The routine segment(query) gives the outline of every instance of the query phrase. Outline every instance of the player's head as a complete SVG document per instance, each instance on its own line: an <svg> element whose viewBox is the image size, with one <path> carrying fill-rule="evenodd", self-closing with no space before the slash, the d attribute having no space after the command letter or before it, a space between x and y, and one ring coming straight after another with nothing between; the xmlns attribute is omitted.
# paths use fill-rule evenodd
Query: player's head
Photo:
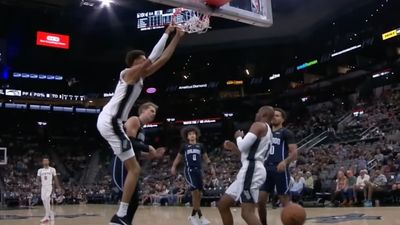
<svg viewBox="0 0 400 225"><path fill-rule="evenodd" d="M141 50L132 50L128 52L127 52L125 60L127 67L131 67L135 65L143 63L146 59L145 52Z"/></svg>
<svg viewBox="0 0 400 225"><path fill-rule="evenodd" d="M285 121L287 117L285 111L283 109L279 108L274 108L274 118L272 120L272 125L274 126L278 126L283 125L283 124Z"/></svg>
<svg viewBox="0 0 400 225"><path fill-rule="evenodd" d="M48 167L50 163L49 158L48 156L43 156L42 159L42 163L43 167Z"/></svg>
<svg viewBox="0 0 400 225"><path fill-rule="evenodd" d="M270 123L274 115L274 108L270 106L263 106L257 111L255 121L261 122L265 122Z"/></svg>
<svg viewBox="0 0 400 225"><path fill-rule="evenodd" d="M142 122L146 124L154 121L158 108L159 107L155 104L151 102L147 102L141 105L140 106L138 112L140 118Z"/></svg>
<svg viewBox="0 0 400 225"><path fill-rule="evenodd" d="M181 133L182 139L189 143L193 143L197 142L200 136L201 136L201 132L200 131L197 127L193 126L187 126L189 127L184 127L181 131Z"/></svg>

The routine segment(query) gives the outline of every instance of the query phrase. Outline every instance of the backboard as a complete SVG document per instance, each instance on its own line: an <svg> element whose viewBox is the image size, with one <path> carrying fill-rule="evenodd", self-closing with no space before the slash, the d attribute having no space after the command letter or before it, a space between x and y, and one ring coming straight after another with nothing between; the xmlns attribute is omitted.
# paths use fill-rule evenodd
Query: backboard
<svg viewBox="0 0 400 225"><path fill-rule="evenodd" d="M191 9L214 16L221 17L227 19L249 24L256 26L265 27L270 27L273 23L271 0L231 0L231 2L217 9L213 9L205 5L204 0L147 0L149 1L181 8Z"/></svg>

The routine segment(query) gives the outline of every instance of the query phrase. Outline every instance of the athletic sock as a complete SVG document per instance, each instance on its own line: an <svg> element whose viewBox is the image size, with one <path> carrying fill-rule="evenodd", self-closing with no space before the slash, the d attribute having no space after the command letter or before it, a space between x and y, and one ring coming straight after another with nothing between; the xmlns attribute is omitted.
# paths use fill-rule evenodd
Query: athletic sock
<svg viewBox="0 0 400 225"><path fill-rule="evenodd" d="M200 209L197 211L197 212L199 216L200 219L202 217L202 213Z"/></svg>
<svg viewBox="0 0 400 225"><path fill-rule="evenodd" d="M190 216L195 216L195 215L197 212L197 210L193 209L192 211L192 215Z"/></svg>
<svg viewBox="0 0 400 225"><path fill-rule="evenodd" d="M122 217L126 216L128 207L129 207L129 204L124 202L120 202L120 204L117 214L118 217Z"/></svg>

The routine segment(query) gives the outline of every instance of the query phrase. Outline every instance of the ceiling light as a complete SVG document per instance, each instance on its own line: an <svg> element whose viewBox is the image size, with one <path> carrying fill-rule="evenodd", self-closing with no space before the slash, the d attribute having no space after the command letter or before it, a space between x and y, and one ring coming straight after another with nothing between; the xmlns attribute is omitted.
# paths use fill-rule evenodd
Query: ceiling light
<svg viewBox="0 0 400 225"><path fill-rule="evenodd" d="M101 2L101 7L105 7L103 6L108 7L110 6L110 4L114 1L110 0L100 0Z"/></svg>

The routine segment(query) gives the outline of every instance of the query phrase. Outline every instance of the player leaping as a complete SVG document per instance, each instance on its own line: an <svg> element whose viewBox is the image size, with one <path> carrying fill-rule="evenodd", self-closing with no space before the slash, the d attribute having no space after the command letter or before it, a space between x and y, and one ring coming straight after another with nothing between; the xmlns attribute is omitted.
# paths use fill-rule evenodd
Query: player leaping
<svg viewBox="0 0 400 225"><path fill-rule="evenodd" d="M127 171L126 179L124 184L122 197L119 208L117 212L110 221L110 225L128 225L132 223L126 217L128 206L136 186L140 171L140 167L136 159L132 145L123 127L123 123L127 120L130 111L141 92L143 85L143 80L147 77L153 74L163 66L171 57L184 33L181 29L177 29L173 26L169 26L147 59L145 53L140 50L134 50L127 53L126 58L126 63L128 68L123 70L120 74L119 80L113 96L110 100L104 107L98 118L97 127L103 138L107 140L115 154L123 161ZM164 50L166 44L169 36L176 29L176 34L166 49Z"/></svg>

